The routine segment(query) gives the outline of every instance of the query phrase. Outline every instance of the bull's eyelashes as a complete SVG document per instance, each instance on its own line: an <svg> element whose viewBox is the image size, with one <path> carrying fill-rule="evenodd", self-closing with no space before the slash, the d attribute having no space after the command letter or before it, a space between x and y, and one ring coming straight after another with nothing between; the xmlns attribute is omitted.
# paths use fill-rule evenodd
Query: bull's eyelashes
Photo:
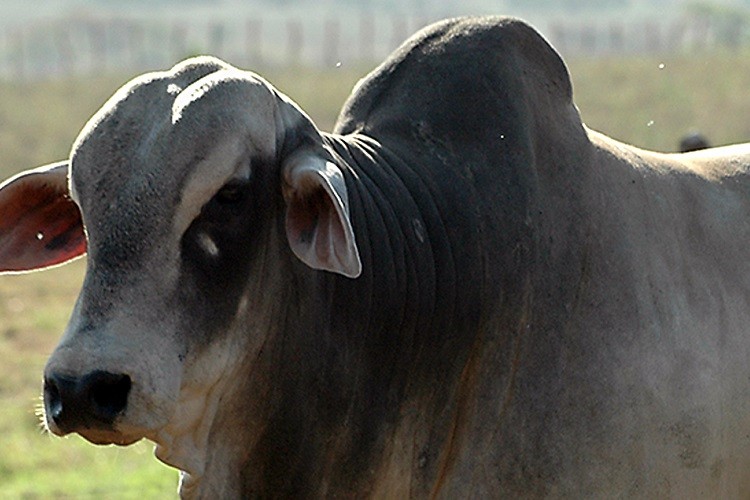
<svg viewBox="0 0 750 500"><path fill-rule="evenodd" d="M214 193L213 197L204 205L199 214L190 226L183 237L183 251L185 256L193 255L193 259L207 263L216 263L218 258L233 254L230 248L242 245L246 237L249 213L252 209L251 181L246 178L232 178Z"/></svg>
<svg viewBox="0 0 750 500"><path fill-rule="evenodd" d="M241 158L234 166L234 174L230 177L224 183L215 193L210 202L227 207L241 205L248 200L250 192L253 169L250 160L246 158Z"/></svg>
<svg viewBox="0 0 750 500"><path fill-rule="evenodd" d="M230 181L219 189L214 198L217 203L221 205L236 205L246 201L249 194L249 182L242 180L236 179Z"/></svg>

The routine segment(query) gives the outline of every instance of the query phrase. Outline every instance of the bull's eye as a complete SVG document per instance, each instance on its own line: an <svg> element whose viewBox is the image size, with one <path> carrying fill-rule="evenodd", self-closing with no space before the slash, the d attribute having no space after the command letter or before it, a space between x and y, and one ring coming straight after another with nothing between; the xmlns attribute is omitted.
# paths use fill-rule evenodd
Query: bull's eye
<svg viewBox="0 0 750 500"><path fill-rule="evenodd" d="M240 203L246 199L248 191L246 182L237 180L235 181L231 181L226 184L219 190L215 196L215 200L219 203L225 205L231 205Z"/></svg>

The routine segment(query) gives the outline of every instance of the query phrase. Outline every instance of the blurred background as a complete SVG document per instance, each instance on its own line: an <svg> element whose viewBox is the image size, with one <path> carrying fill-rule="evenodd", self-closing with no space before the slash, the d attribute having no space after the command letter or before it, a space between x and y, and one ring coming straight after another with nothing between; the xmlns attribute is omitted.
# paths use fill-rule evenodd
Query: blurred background
<svg viewBox="0 0 750 500"><path fill-rule="evenodd" d="M413 31L437 19L464 14L506 14L522 17L539 28L566 57L707 51L719 48L735 50L748 42L748 0L718 2L686 0L276 0L35 0L31 9L27 0L3 0L2 35L0 42L0 76L19 78L64 75L88 75L110 70L142 71L147 68L162 67L190 53L217 53L239 65L298 65L330 67L336 64L371 63L384 57Z"/></svg>
<svg viewBox="0 0 750 500"><path fill-rule="evenodd" d="M302 106L323 130L330 130L351 86L413 32L438 19L459 15L498 14L518 16L530 22L558 49L570 68L576 102L587 125L625 142L665 152L676 151L684 134L700 130L713 145L750 141L750 0L243 0L0 0L0 180L24 169L67 157L73 140L86 121L122 83L145 71L168 68L185 57L208 53L263 75ZM43 367L66 322L81 283L85 260L58 269L25 275L0 277L0 498L176 498L177 473L156 461L147 442L128 448L94 447L75 437L61 439L45 436L37 414Z"/></svg>

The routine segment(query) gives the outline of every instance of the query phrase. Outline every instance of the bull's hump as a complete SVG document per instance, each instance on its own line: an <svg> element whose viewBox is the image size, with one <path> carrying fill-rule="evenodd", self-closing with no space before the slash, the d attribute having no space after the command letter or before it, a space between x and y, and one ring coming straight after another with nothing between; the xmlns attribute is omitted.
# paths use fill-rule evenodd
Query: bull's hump
<svg viewBox="0 0 750 500"><path fill-rule="evenodd" d="M358 84L342 110L336 130L340 134L379 127L382 122L423 115L434 121L459 119L470 116L476 123L481 116L491 117L508 104L502 101L513 98L519 101L524 99L522 92L542 92L561 105L572 105L572 86L567 68L558 53L535 29L518 19L505 17L463 17L444 21L427 27L410 38L388 59ZM450 113L435 115L435 111L443 109ZM453 122L453 129L459 128L460 123Z"/></svg>

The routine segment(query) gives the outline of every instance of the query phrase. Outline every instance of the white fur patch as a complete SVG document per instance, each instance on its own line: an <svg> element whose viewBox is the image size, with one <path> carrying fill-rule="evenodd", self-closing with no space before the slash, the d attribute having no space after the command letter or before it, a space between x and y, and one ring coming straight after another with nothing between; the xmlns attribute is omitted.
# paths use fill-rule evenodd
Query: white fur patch
<svg viewBox="0 0 750 500"><path fill-rule="evenodd" d="M197 237L199 246L210 256L215 258L219 256L219 249L217 245L211 236L204 232L200 232Z"/></svg>
<svg viewBox="0 0 750 500"><path fill-rule="evenodd" d="M235 174L239 167L238 163L244 150L244 144L236 137L231 137L214 148L203 161L196 165L182 192L181 201L174 218L173 227L178 238L182 235L192 222L199 214L202 208L221 187Z"/></svg>
<svg viewBox="0 0 750 500"><path fill-rule="evenodd" d="M167 87L167 93L171 95L178 95L181 91L182 93L182 88L177 85L173 83L170 83Z"/></svg>

